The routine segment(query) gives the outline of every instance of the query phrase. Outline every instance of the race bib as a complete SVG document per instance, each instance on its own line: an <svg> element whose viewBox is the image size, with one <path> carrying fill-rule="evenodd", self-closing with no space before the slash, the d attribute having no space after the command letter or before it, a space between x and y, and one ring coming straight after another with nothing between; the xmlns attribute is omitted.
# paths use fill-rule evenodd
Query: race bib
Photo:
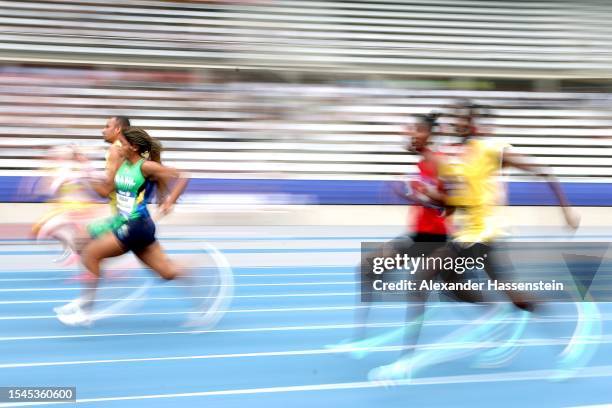
<svg viewBox="0 0 612 408"><path fill-rule="evenodd" d="M125 193L117 192L116 196L117 204L117 210L124 215L130 215L133 210L135 201L135 197Z"/></svg>

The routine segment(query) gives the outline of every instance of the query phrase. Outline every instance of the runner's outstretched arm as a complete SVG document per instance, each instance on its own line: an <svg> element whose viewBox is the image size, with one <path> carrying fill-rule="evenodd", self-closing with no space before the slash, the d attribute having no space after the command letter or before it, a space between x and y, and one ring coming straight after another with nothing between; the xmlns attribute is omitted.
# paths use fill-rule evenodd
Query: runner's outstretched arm
<svg viewBox="0 0 612 408"><path fill-rule="evenodd" d="M573 229L577 229L580 222L580 217L573 211L561 186L556 177L549 173L544 166L538 166L528 162L527 157L516 153L504 152L502 163L502 167L513 167L530 173L545 180L555 195L561 208L566 221L567 225Z"/></svg>

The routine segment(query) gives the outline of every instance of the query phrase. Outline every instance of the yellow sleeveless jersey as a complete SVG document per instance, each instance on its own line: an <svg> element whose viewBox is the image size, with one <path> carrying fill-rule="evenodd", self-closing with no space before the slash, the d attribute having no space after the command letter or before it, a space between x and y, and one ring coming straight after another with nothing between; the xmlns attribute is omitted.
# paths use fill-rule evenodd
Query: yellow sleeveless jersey
<svg viewBox="0 0 612 408"><path fill-rule="evenodd" d="M108 170L109 165L108 160L109 162L110 152L112 147L122 147L122 142L118 140L117 139L107 151L105 155L105 159L106 163L105 165L105 169ZM109 196L109 204L113 213L117 213L117 205L116 194L114 190Z"/></svg>
<svg viewBox="0 0 612 408"><path fill-rule="evenodd" d="M439 167L439 176L443 181L449 197L448 204L459 209L461 214L456 234L456 240L463 242L486 242L492 240L501 233L501 229L494 218L495 209L504 193L497 178L500 172L502 165L503 152L509 145L495 141L471 139L464 146L459 155L446 157Z"/></svg>

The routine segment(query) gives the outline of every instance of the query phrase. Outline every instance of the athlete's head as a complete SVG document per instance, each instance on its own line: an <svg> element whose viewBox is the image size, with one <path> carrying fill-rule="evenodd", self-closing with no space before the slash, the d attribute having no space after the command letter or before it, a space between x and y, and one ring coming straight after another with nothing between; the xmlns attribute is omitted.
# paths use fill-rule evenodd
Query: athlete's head
<svg viewBox="0 0 612 408"><path fill-rule="evenodd" d="M432 134L437 125L437 120L440 115L437 113L431 113L427 115L417 115L415 123L407 127L406 133L410 138L409 144L407 146L407 150L418 152L422 152L427 145Z"/></svg>
<svg viewBox="0 0 612 408"><path fill-rule="evenodd" d="M140 128L133 127L129 127L122 132L125 142L122 146L124 157L128 160L132 160L142 158L154 161L161 164L161 160L162 144L156 139L151 137L147 132ZM155 181L157 189L157 200L160 204L168 194L168 187L165 181L161 180Z"/></svg>
<svg viewBox="0 0 612 408"><path fill-rule="evenodd" d="M130 121L127 117L123 116L113 116L108 119L104 128L102 132L104 137L105 142L109 143L113 143L118 140L121 136L122 132L130 126Z"/></svg>
<svg viewBox="0 0 612 408"><path fill-rule="evenodd" d="M478 106L472 102L468 100L460 101L457 107L457 117L455 127L456 134L464 140L475 135L476 133L475 121L477 114L478 110Z"/></svg>
<svg viewBox="0 0 612 408"><path fill-rule="evenodd" d="M162 146L160 142L150 136L147 132L140 128L132 127L127 127L122 133L126 143L123 147L123 152L126 158L140 157L161 163L161 158Z"/></svg>

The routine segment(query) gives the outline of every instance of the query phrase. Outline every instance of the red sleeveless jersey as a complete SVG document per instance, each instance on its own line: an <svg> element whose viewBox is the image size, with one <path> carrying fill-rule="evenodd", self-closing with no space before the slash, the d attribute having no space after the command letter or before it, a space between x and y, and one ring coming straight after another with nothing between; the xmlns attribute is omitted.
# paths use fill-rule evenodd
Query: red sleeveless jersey
<svg viewBox="0 0 612 408"><path fill-rule="evenodd" d="M443 215L443 210L439 207L419 204L415 206L413 215L414 219L414 228L416 233L439 234L448 234L448 229L446 219ZM430 186L434 186L439 189L442 189L442 184L438 178L436 169L433 163L422 160L417 164L419 171L418 180L423 183Z"/></svg>

